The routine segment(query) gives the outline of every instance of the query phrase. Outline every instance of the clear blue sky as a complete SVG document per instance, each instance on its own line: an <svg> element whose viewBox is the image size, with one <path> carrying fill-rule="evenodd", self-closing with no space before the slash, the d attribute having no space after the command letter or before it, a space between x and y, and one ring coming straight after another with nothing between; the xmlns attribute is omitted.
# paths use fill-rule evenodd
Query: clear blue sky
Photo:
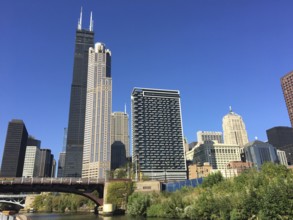
<svg viewBox="0 0 293 220"><path fill-rule="evenodd" d="M0 4L0 25L1 29L0 40L0 157L1 159L6 136L8 122L12 119L23 119L30 134L42 141L42 148L51 148L57 159L63 143L63 128L67 127L68 119L70 89L72 77L75 33L81 5L83 8L83 26L88 28L90 11L93 10L95 41L104 42L112 52L113 104L113 111L124 111L124 102L130 111L130 95L133 87L142 87L180 90L184 133L189 142L196 140L197 130L222 131L222 117L228 112L230 104L234 111L242 116L246 125L250 141L256 136L261 140L267 140L265 130L278 125L289 126L289 120L280 84L280 78L293 69L293 0L164 0L73 0L52 0L48 1L26 0L2 0Z"/></svg>

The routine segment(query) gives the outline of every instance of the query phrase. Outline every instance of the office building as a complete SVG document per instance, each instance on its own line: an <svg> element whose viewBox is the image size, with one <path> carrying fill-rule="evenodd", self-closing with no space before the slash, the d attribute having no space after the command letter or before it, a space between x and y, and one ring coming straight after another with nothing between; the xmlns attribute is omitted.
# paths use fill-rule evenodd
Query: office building
<svg viewBox="0 0 293 220"><path fill-rule="evenodd" d="M289 127L282 126L279 126L268 129L267 132L266 130L268 141L269 143L279 150L284 151L285 151L287 159L289 165L292 165L293 163L293 128Z"/></svg>
<svg viewBox="0 0 293 220"><path fill-rule="evenodd" d="M39 173L39 177L51 177L52 175L52 169L53 159L54 159L50 149L41 149L40 152L40 164Z"/></svg>
<svg viewBox="0 0 293 220"><path fill-rule="evenodd" d="M285 151L277 150L277 154L279 163L280 164L287 166L288 166L288 160L287 162L286 152Z"/></svg>
<svg viewBox="0 0 293 220"><path fill-rule="evenodd" d="M126 163L127 162L126 158L126 154L125 145L120 141L115 141L111 146L111 170L115 170L115 169L123 167Z"/></svg>
<svg viewBox="0 0 293 220"><path fill-rule="evenodd" d="M278 160L277 152L276 150L271 144L267 143L257 140L255 140L255 141L247 143L244 147L243 151L244 151L247 163L248 162L252 162L255 168L260 169L262 164L266 162L271 162L276 163L280 162Z"/></svg>
<svg viewBox="0 0 293 220"><path fill-rule="evenodd" d="M65 164L65 160L66 152L62 152L59 154L58 165L57 177L63 177L63 172Z"/></svg>
<svg viewBox="0 0 293 220"><path fill-rule="evenodd" d="M219 143L216 141L206 141L206 142L198 145L194 150L194 161L193 161L195 164L200 163L202 164L206 162L209 162L213 169L217 169L222 170L229 169L229 167L227 167L228 163L232 161L241 161L240 155L241 151L241 149L239 145L233 144L235 145L224 143Z"/></svg>
<svg viewBox="0 0 293 220"><path fill-rule="evenodd" d="M217 141L219 143L223 143L223 139L222 132L208 131L198 131L197 134L197 141L203 143L205 141Z"/></svg>
<svg viewBox="0 0 293 220"><path fill-rule="evenodd" d="M89 48L94 46L94 37L92 15L90 21L90 26L89 30L83 29L82 26L82 12L80 18L76 32L75 45L74 59L73 70L73 77L71 87L70 106L69 111L68 130L67 137L66 152L64 172L64 177L80 177L82 169L82 161L84 141L85 114L86 104L87 83L88 65L88 56Z"/></svg>
<svg viewBox="0 0 293 220"><path fill-rule="evenodd" d="M292 128L293 126L293 71L291 71L281 78L281 85L284 97L286 104L287 109L289 116L290 121L291 123Z"/></svg>
<svg viewBox="0 0 293 220"><path fill-rule="evenodd" d="M181 112L180 95L179 91L171 90L150 89L142 88L134 88L131 98L132 100L132 136L133 156L132 161L135 163L137 172L136 174L140 173L153 179L162 180L185 180L187 177L187 173L183 142L183 134Z"/></svg>
<svg viewBox="0 0 293 220"><path fill-rule="evenodd" d="M27 177L38 177L40 164L39 165L40 159L40 149L41 141L37 140L34 138L30 136L28 138L25 156L23 172L22 176Z"/></svg>
<svg viewBox="0 0 293 220"><path fill-rule="evenodd" d="M28 134L26 127L23 121L21 120L17 120L13 119L15 120L10 121L8 125L7 135L6 138L3 155L2 161L1 172L1 176L4 177L22 177L24 163L26 148L27 144Z"/></svg>
<svg viewBox="0 0 293 220"><path fill-rule="evenodd" d="M230 112L226 115L223 118L222 123L224 139L224 143L226 144L237 145L242 146L248 143L248 137L245 125L243 121L241 116L232 111L232 109L230 106Z"/></svg>
<svg viewBox="0 0 293 220"><path fill-rule="evenodd" d="M123 143L125 146L126 157L128 157L130 156L130 152L129 133L129 119L128 115L125 110L125 112L115 112L111 114L111 143L114 143L115 141L119 141Z"/></svg>
<svg viewBox="0 0 293 220"><path fill-rule="evenodd" d="M206 177L210 174L212 170L212 166L207 162L206 162L202 164L201 163L189 165L188 168L188 179L194 179L199 178Z"/></svg>
<svg viewBox="0 0 293 220"><path fill-rule="evenodd" d="M96 43L94 48L89 48L88 73L87 98L86 103L86 119L85 124L84 147L83 158L82 177L87 178L97 178L101 179L106 177L106 172L110 171L111 159L111 123L112 101L112 89L111 66L111 51L102 43Z"/></svg>

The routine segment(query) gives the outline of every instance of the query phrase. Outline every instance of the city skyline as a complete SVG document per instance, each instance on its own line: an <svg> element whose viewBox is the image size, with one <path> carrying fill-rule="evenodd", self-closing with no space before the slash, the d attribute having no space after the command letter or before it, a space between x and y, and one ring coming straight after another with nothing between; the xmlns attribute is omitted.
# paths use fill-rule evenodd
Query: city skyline
<svg viewBox="0 0 293 220"><path fill-rule="evenodd" d="M118 2L111 1L96 3L61 1L54 0L46 3L9 1L1 3L0 23L5 31L0 37L1 47L4 51L0 56L0 85L2 89L0 96L1 105L0 112L0 153L2 157L8 122L14 119L22 119L32 135L41 140L44 147L51 149L55 157L62 151L63 131L68 123L70 88L72 79L75 32L81 5L84 10L83 26L88 28L90 11L93 11L94 29L96 35L95 40L104 42L114 54L113 59L113 111L123 111L125 102L130 110L130 95L133 87L139 87L180 90L182 107L183 131L189 142L196 140L196 132L201 130L222 131L221 124L222 117L226 114L230 105L244 118L250 142L256 136L261 140L266 141L266 130L275 126L290 126L289 120L280 84L280 78L293 69L291 48L293 34L290 13L293 3L289 1L276 2L272 1L212 1L206 3L202 1L184 1L136 2L132 1Z"/></svg>

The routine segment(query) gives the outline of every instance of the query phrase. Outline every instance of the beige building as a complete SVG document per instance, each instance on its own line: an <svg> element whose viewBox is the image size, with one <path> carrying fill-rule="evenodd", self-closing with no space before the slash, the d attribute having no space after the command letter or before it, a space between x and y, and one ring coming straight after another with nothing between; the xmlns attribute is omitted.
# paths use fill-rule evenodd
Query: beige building
<svg viewBox="0 0 293 220"><path fill-rule="evenodd" d="M82 178L95 178L104 179L106 175L106 172L110 170L111 156L111 124L112 102L112 89L111 66L111 51L102 43L96 43L94 48L89 48L88 69L87 91L85 124L84 143L82 173Z"/></svg>
<svg viewBox="0 0 293 220"><path fill-rule="evenodd" d="M224 143L227 144L243 146L249 142L247 133L246 128L241 116L232 111L232 109L230 106L230 112L226 115L223 118L222 123L224 139Z"/></svg>
<svg viewBox="0 0 293 220"><path fill-rule="evenodd" d="M197 134L197 142L201 142L203 143L205 141L214 141L214 140L218 142L219 143L223 143L223 137L222 132L210 131L198 131Z"/></svg>
<svg viewBox="0 0 293 220"><path fill-rule="evenodd" d="M212 170L212 166L207 162L206 163L200 164L201 163L197 164L189 165L188 168L188 179L193 179L197 178L206 177L210 174Z"/></svg>
<svg viewBox="0 0 293 220"><path fill-rule="evenodd" d="M194 150L194 162L197 163L202 163L209 162L213 169L227 169L227 164L232 161L240 161L241 159L240 155L241 151L241 148L237 145L219 143L216 141L209 141L211 142L206 142L202 144L199 144Z"/></svg>

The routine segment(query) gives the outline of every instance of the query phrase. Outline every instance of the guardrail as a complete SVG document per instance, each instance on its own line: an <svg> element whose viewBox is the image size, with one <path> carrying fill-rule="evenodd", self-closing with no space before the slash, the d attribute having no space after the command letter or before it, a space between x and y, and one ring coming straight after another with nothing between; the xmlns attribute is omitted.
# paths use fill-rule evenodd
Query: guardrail
<svg viewBox="0 0 293 220"><path fill-rule="evenodd" d="M104 179L83 178L45 178L33 177L11 178L7 178L3 177L5 178L0 178L0 185L4 185L23 184L42 184L46 185L53 184L59 184L76 185L80 184L85 185L90 185L95 184L104 183Z"/></svg>

